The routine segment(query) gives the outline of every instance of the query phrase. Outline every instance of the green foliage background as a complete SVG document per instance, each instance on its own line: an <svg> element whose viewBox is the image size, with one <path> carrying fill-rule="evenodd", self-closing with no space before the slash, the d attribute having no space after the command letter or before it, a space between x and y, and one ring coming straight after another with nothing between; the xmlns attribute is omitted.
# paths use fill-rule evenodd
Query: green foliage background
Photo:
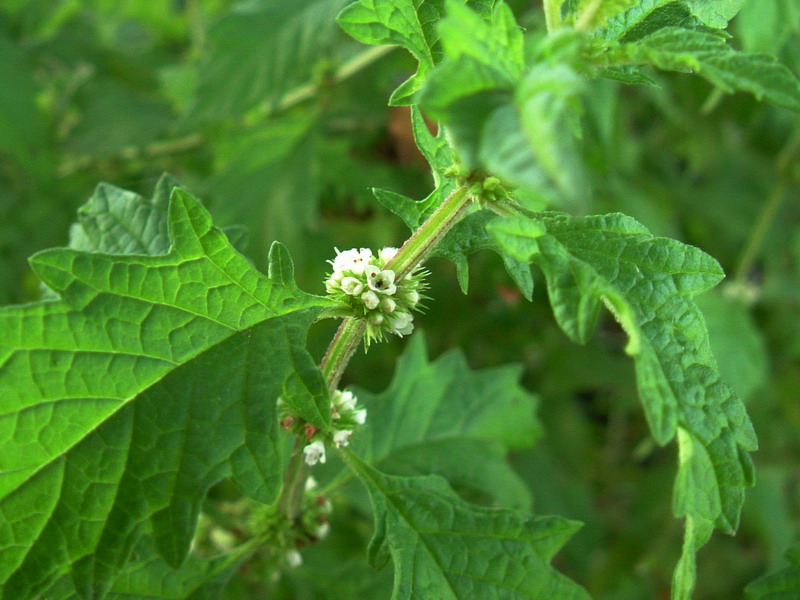
<svg viewBox="0 0 800 600"><path fill-rule="evenodd" d="M372 197L373 186L421 199L432 189L430 171L414 147L408 109L387 106L387 99L417 68L405 51L361 45L341 31L334 19L347 0L261 0L235 4L218 0L7 0L0 5L0 304L23 303L43 294L26 261L37 250L65 244L76 211L100 180L150 196L161 172L167 171L205 202L218 226L246 225L249 233L247 256L264 271L273 239L285 243L294 260L301 289L320 294L331 249L399 244L407 237L406 225ZM722 376L744 398L760 440L756 486L747 493L741 527L736 537L715 535L699 556L697 599L737 598L748 581L786 565L784 553L800 536L800 233L799 182L800 116L744 94L724 95L697 76L648 72L659 87L633 86L597 79L579 92L585 104L580 166L554 160L569 176L553 179L563 198L592 198L569 209L584 215L618 211L635 217L653 232L694 245L715 257L729 276L718 288L699 297ZM555 564L600 599L664 598L680 548L681 531L670 510L675 463L673 448L659 449L648 435L622 330L608 316L585 346L571 344L556 325L546 298L544 277L536 273L532 305L517 291L496 254L481 251L470 258L470 295L463 295L451 262L433 259L429 311L416 322L424 329L432 358L459 346L473 369L519 363L524 386L537 394L541 430L534 448L506 439L515 466L527 485L503 503L584 522ZM268 584L275 598L387 597L391 579L385 570L375 576L362 558L371 527L362 493L349 491L353 503L334 514L332 538L306 551L306 564L274 585L252 572L236 571L225 598L258 598ZM775 55L800 75L800 9L793 0L749 0L729 27L738 49ZM377 394L386 389L406 341L394 340L354 359L345 380ZM518 21L534 36L545 30L540 6L510 1ZM311 329L311 353L319 359L335 327L326 321ZM208 511L235 501L234 492L223 484L211 490ZM239 567L234 559L203 568L210 579ZM480 502L496 484L487 479L484 489L459 490ZM454 436L453 449L483 442ZM441 360L457 371L459 361Z"/></svg>

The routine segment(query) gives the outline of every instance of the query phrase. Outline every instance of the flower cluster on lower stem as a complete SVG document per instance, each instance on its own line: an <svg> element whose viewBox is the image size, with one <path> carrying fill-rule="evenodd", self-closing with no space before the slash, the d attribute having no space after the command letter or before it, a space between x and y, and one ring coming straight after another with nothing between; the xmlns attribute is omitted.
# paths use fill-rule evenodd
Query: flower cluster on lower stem
<svg viewBox="0 0 800 600"><path fill-rule="evenodd" d="M327 293L339 302L341 316L362 319L367 323L365 339L366 345L375 340L382 341L387 334L408 335L413 331L413 311L419 311L422 294L427 287L424 280L427 272L419 266L403 278L398 280L395 271L386 267L399 250L388 247L380 250L376 256L367 248L337 251L337 256L330 263L334 269L325 282Z"/></svg>
<svg viewBox="0 0 800 600"><path fill-rule="evenodd" d="M367 414L366 409L358 405L357 399L351 391L336 390L331 395L331 412L333 428L328 432L323 431L302 419L286 402L279 398L278 405L280 423L285 430L306 440L303 450L305 462L310 466L326 462L326 444L332 444L337 447L347 446L355 428L365 423Z"/></svg>

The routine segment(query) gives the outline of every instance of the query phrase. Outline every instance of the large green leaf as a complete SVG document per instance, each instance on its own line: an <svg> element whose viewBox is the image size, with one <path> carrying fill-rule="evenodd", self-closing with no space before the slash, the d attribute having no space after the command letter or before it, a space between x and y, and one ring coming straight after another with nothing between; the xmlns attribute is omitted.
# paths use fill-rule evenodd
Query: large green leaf
<svg viewBox="0 0 800 600"><path fill-rule="evenodd" d="M748 91L759 99L765 99L779 105L800 111L800 82L790 70L769 55L740 53L736 51L727 44L725 38L715 33L672 27L666 27L633 43L605 49L594 57L597 62L609 66L634 65L651 65L660 69L695 73L705 78L724 92Z"/></svg>
<svg viewBox="0 0 800 600"><path fill-rule="evenodd" d="M536 219L506 219L489 226L501 246L515 259L535 261L545 273L551 303L559 325L575 341L585 343L594 330L601 305L608 308L630 337L626 350L635 360L638 390L652 434L659 444L666 444L677 436L679 451L679 469L674 490L673 507L675 515L687 519L684 552L675 574L674 598L688 599L694 582L694 554L708 540L715 527L731 534L737 529L745 488L753 484L753 466L748 452L756 450L757 440L741 400L719 377L702 315L691 296L713 287L724 275L715 260L697 249L666 238L658 238L633 219L618 214L592 217L572 217L554 213L543 213Z"/></svg>
<svg viewBox="0 0 800 600"><path fill-rule="evenodd" d="M159 552L175 567L186 557L203 494L212 484L229 475L242 491L261 502L272 502L280 488L283 464L282 445L274 401L280 394L310 421L324 428L330 420L325 381L304 347L306 331L327 301L301 292L293 282L291 260L279 244L272 248L269 278L260 274L232 247L223 233L212 226L208 213L186 191L174 189L168 207L169 253L152 256L105 254L64 249L44 251L30 259L35 272L61 299L5 308L0 311L0 413L0 538L2 599L36 598L61 578L69 578L82 598L102 596L149 520Z"/></svg>
<svg viewBox="0 0 800 600"><path fill-rule="evenodd" d="M369 491L375 515L375 531L370 547L371 563L377 567L383 566L391 554L395 571L392 600L435 598L443 600L504 599L578 600L590 598L585 590L553 569L549 563L555 553L577 529L578 524L558 517L537 517L509 510L478 507L460 500L443 479L436 477L398 477L382 474L363 463L351 453L346 453L347 461Z"/></svg>
<svg viewBox="0 0 800 600"><path fill-rule="evenodd" d="M233 573L252 552L252 545L245 545L223 554L208 559L190 555L178 569L171 567L158 555L152 537L144 536L134 550L131 561L120 572L106 598L108 600L128 600L132 599L163 600L217 600L221 597L223 589ZM50 589L47 596L63 600L77 600L82 597L77 591L71 580L64 578L59 581L55 587Z"/></svg>
<svg viewBox="0 0 800 600"><path fill-rule="evenodd" d="M412 103L412 96L421 86L429 70L441 60L442 54L438 24L445 14L446 0L358 0L345 8L337 18L339 25L349 34L362 43L384 45L400 45L409 51L417 60L419 64L417 73L398 88L391 97L390 104L400 105ZM490 11L496 0L455 0L450 4L465 4L486 17Z"/></svg>
<svg viewBox="0 0 800 600"><path fill-rule="evenodd" d="M505 452L530 446L539 434L539 425L534 419L535 398L518 385L520 368L510 366L471 372L461 352L451 352L431 363L426 356L424 338L416 334L399 362L391 385L379 395L358 389L357 395L372 414L380 414L380 419L370 420L367 428L355 438L356 448L363 459L384 471L397 475L434 473L445 476L456 488L474 490L509 507L530 509L531 499L526 487L505 461Z"/></svg>

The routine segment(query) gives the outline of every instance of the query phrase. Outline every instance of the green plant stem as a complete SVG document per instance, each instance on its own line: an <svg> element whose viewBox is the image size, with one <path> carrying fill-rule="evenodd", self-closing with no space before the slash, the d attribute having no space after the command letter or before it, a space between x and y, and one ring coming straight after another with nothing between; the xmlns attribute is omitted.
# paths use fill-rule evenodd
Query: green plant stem
<svg viewBox="0 0 800 600"><path fill-rule="evenodd" d="M321 363L321 368L331 393L336 389L343 372L359 345L366 330L366 323L362 320L346 318L339 327Z"/></svg>
<svg viewBox="0 0 800 600"><path fill-rule="evenodd" d="M595 18L602 5L603 0L594 0L587 5L578 17L576 22L575 27L578 30L588 31L591 27L591 23Z"/></svg>
<svg viewBox="0 0 800 600"><path fill-rule="evenodd" d="M759 253L767 234L786 195L787 189L785 183L779 183L763 207L751 232L745 247L740 256L735 272L734 280L738 283L745 283Z"/></svg>
<svg viewBox="0 0 800 600"><path fill-rule="evenodd" d="M448 197L402 246L394 258L386 264L386 268L394 270L398 280L404 277L425 260L449 231L464 215L470 202L470 185L460 185ZM366 323L362 320L349 318L344 320L335 335L321 363L321 369L331 392L335 390L347 365L361 342L366 330Z"/></svg>
<svg viewBox="0 0 800 600"><path fill-rule="evenodd" d="M562 21L561 14L561 7L563 0L543 0L546 24L548 32L552 32L561 26Z"/></svg>
<svg viewBox="0 0 800 600"><path fill-rule="evenodd" d="M296 438L295 441L287 470L284 477L284 481L278 503L279 510L290 520L294 519L298 515L301 508L302 500L302 496L298 496L298 489L304 478L305 467L303 454L301 450L300 438Z"/></svg>

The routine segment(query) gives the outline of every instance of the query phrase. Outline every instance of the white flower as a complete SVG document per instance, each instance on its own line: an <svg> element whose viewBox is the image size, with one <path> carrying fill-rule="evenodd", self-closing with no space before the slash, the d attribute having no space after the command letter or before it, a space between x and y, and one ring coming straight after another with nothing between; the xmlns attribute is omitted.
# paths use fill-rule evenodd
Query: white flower
<svg viewBox="0 0 800 600"><path fill-rule="evenodd" d="M348 390L339 392L338 404L342 410L350 410L354 409L357 402L356 397L351 391Z"/></svg>
<svg viewBox="0 0 800 600"><path fill-rule="evenodd" d="M389 316L390 326L393 332L400 336L409 335L413 330L413 317L410 312L398 311Z"/></svg>
<svg viewBox="0 0 800 600"><path fill-rule="evenodd" d="M391 313L395 310L396 306L396 301L389 297L385 297L380 303L381 310L385 313Z"/></svg>
<svg viewBox="0 0 800 600"><path fill-rule="evenodd" d="M330 526L329 522L325 521L318 526L314 532L315 537L319 539L324 539L329 534L330 530Z"/></svg>
<svg viewBox="0 0 800 600"><path fill-rule="evenodd" d="M293 568L296 568L302 565L303 561L302 556L297 550L293 549L288 551L285 558L289 566Z"/></svg>
<svg viewBox="0 0 800 600"><path fill-rule="evenodd" d="M317 440L306 446L303 450L305 457L305 461L308 465L312 466L319 462L324 464L326 461L325 446L321 440Z"/></svg>
<svg viewBox="0 0 800 600"><path fill-rule="evenodd" d="M394 258L398 251L398 249L393 247L384 247L379 252L379 257L384 265L388 262L393 258Z"/></svg>
<svg viewBox="0 0 800 600"><path fill-rule="evenodd" d="M304 488L306 492L309 492L314 490L318 488L318 483L316 479L312 476L309 476L306 481L305 484Z"/></svg>
<svg viewBox="0 0 800 600"><path fill-rule="evenodd" d="M363 409L356 410L353 415L353 419L357 424L362 425L366 422L367 412L366 408L361 408Z"/></svg>
<svg viewBox="0 0 800 600"><path fill-rule="evenodd" d="M361 294L361 299L368 310L371 310L377 307L379 303L379 296L374 292L369 290Z"/></svg>
<svg viewBox="0 0 800 600"><path fill-rule="evenodd" d="M337 251L337 255L332 264L335 271L350 271L356 274L364 273L364 269L374 257L370 249L362 248L360 250L352 249L341 252Z"/></svg>
<svg viewBox="0 0 800 600"><path fill-rule="evenodd" d="M333 436L334 444L338 447L348 446L349 442L349 439L352 435L352 431L348 430L335 430Z"/></svg>
<svg viewBox="0 0 800 600"><path fill-rule="evenodd" d="M361 294L364 288L363 283L358 279L352 276L348 276L343 278L341 284L341 288L345 293L349 295L354 296Z"/></svg>
<svg viewBox="0 0 800 600"><path fill-rule="evenodd" d="M376 326L381 325L384 321L384 316L378 313L373 313L368 316L369 323Z"/></svg>
<svg viewBox="0 0 800 600"><path fill-rule="evenodd" d="M334 270L325 283L326 289L329 293L333 290L337 289L341 286L341 281L344 275L341 270Z"/></svg>
<svg viewBox="0 0 800 600"><path fill-rule="evenodd" d="M395 283L395 272L392 270L382 270L373 265L368 265L364 271L367 277L367 283L370 289L376 292L387 295L393 295L397 289Z"/></svg>

